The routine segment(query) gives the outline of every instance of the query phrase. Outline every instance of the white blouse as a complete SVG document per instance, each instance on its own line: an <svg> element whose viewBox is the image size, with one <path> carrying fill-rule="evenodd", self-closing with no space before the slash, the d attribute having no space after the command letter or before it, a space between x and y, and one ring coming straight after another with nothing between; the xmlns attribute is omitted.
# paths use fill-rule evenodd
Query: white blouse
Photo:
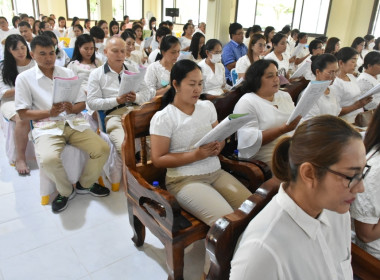
<svg viewBox="0 0 380 280"><path fill-rule="evenodd" d="M279 91L274 95L274 100L271 102L258 96L256 93L247 93L242 96L235 106L234 113L237 114L250 113L253 119L237 131L239 156L245 158L249 158L253 157L266 163L271 167L271 159L274 148L279 139L279 138L265 145L262 145L262 132L268 129L278 127L287 121L295 107L290 95L287 92Z"/></svg>
<svg viewBox="0 0 380 280"><path fill-rule="evenodd" d="M290 66L289 63L289 59L290 59L286 53L285 52L283 53L282 54L283 59L281 60L278 59L274 52L274 50L264 57L264 59L271 59L277 62L278 64L278 70L279 74L285 77L288 71Z"/></svg>
<svg viewBox="0 0 380 280"><path fill-rule="evenodd" d="M213 72L210 66L206 63L205 59L198 64L201 68L202 69L203 81L203 93L205 93L213 95L220 95L224 93L223 88L224 88L226 84L225 71L224 67L222 63L216 63L215 66L215 72Z"/></svg>
<svg viewBox="0 0 380 280"><path fill-rule="evenodd" d="M156 61L148 66L146 73L144 78L146 83L149 88L153 88L156 90L166 86L166 85L170 84L170 72L159 62L161 61Z"/></svg>
<svg viewBox="0 0 380 280"><path fill-rule="evenodd" d="M361 93L359 86L355 77L351 74L346 74L351 81L345 81L337 77L335 79L331 87L334 91L341 107L349 106L356 102ZM363 112L363 108L360 108L345 115L340 117L353 124L358 113Z"/></svg>
<svg viewBox="0 0 380 280"><path fill-rule="evenodd" d="M83 64L76 60L71 62L67 65L67 68L72 70L74 73L82 82L81 86L85 89L87 89L87 87L89 76L92 71L98 67L102 65L102 63L97 59L95 59L95 63L90 65L88 64Z"/></svg>
<svg viewBox="0 0 380 280"><path fill-rule="evenodd" d="M251 64L250 59L249 61L248 55L244 55L243 57L240 57L236 63L235 69L238 74L245 74L246 70L248 69Z"/></svg>
<svg viewBox="0 0 380 280"><path fill-rule="evenodd" d="M181 50L182 50L190 46L191 43L191 39L189 39L184 36L180 37L179 39L181 46Z"/></svg>
<svg viewBox="0 0 380 280"><path fill-rule="evenodd" d="M191 116L186 114L173 105L170 104L162 110L157 112L152 118L150 128L150 134L154 135L158 135L170 138L170 144L169 153L178 153L189 152L195 149L193 146L206 134L212 129L212 125L217 121L217 114L214 105L209 101L203 101L199 100L195 105L194 111ZM174 168L167 168L167 177L173 177L186 176L208 174L216 171L221 168L219 160L217 156L211 156L199 161L194 162L186 165Z"/></svg>
<svg viewBox="0 0 380 280"><path fill-rule="evenodd" d="M278 193L268 204L249 224L242 236L231 263L230 280L263 279L267 280L290 279L320 279L339 280L354 279L351 264L351 226L349 213L341 214L324 209L317 218L312 217L296 204L281 186Z"/></svg>
<svg viewBox="0 0 380 280"><path fill-rule="evenodd" d="M362 193L358 193L355 200L350 209L352 218L363 223L374 225L379 223L380 215L380 190L379 186L380 164L380 153L378 152L368 160L367 164L371 166L371 170L364 180L365 191ZM362 248L366 251L380 260L380 239L378 239L368 243L361 242L357 237L355 242ZM370 156L377 150L373 149L367 154Z"/></svg>
<svg viewBox="0 0 380 280"><path fill-rule="evenodd" d="M307 66L305 73L303 75L306 80L312 81L316 80L316 78L314 74L312 73L311 66L312 62L311 60L311 56L307 57L299 66L300 68L303 64L307 63L308 64L308 68Z"/></svg>
<svg viewBox="0 0 380 280"><path fill-rule="evenodd" d="M339 116L341 109L339 102L335 95L334 90L331 86L329 94L323 94L317 101L303 119L303 121L306 120L310 119L313 117L326 114L335 116Z"/></svg>
<svg viewBox="0 0 380 280"><path fill-rule="evenodd" d="M362 95L363 94L364 94L378 84L379 84L380 80L365 72L362 72L357 79L358 84ZM373 96L373 100L369 103L364 106L365 109L369 110L376 109L380 102L380 94L374 94Z"/></svg>

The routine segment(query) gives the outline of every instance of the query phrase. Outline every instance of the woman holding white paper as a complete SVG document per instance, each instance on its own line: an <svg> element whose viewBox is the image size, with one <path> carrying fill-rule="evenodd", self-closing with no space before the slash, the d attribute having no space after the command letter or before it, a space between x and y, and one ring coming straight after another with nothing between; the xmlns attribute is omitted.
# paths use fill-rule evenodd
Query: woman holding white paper
<svg viewBox="0 0 380 280"><path fill-rule="evenodd" d="M216 110L211 102L198 100L202 91L203 79L200 67L191 60L181 60L174 65L170 75L171 88L163 97L163 109L155 114L151 121L150 131L151 137L151 151L153 164L158 167L167 168L166 181L166 187L176 198L180 206L210 226L220 217L233 212L251 193L236 179L228 173L222 170L217 156L224 147L224 142L212 142L197 148L192 147L209 131L218 124Z"/></svg>
<svg viewBox="0 0 380 280"><path fill-rule="evenodd" d="M338 61L339 69L339 73L333 84L330 89L334 90L342 108L340 115L342 118L351 123L354 123L356 117L359 113L363 112L363 107L371 101L373 97L369 97L359 100L358 99L361 93L359 86L355 77L353 74L355 70L356 65L358 58L358 54L356 50L350 47L345 47L340 49L336 55Z"/></svg>
<svg viewBox="0 0 380 280"><path fill-rule="evenodd" d="M375 86L379 84L378 74L380 76L380 53L375 51L370 51L364 58L364 64L358 68L361 73L357 80L360 88L361 94L364 94ZM380 102L380 93L373 95L373 100L363 107L368 110L376 109Z"/></svg>
<svg viewBox="0 0 380 280"><path fill-rule="evenodd" d="M234 113L248 113L252 115L252 120L237 131L239 156L246 158L254 158L262 161L271 166L271 162L273 149L281 136L295 129L301 117L298 117L288 125L285 125L295 107L293 102L289 94L279 90L280 83L277 70L277 61L264 59L257 61L248 68L242 90L246 92L240 99L235 106Z"/></svg>

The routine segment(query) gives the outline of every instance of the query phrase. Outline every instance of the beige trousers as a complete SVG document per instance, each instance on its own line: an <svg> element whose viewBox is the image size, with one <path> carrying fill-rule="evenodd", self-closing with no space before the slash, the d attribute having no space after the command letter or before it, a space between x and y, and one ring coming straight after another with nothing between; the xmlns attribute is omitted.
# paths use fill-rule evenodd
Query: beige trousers
<svg viewBox="0 0 380 280"><path fill-rule="evenodd" d="M66 144L69 144L82 150L89 154L89 159L85 167L79 180L80 184L85 188L89 188L96 182L100 175L103 167L107 160L110 152L110 149L107 143L100 138L96 133L89 129L82 132L72 129L69 125L65 124L63 135L42 135L35 140L35 151L40 163L40 167L55 184L58 191L61 195L68 197L71 193L73 187L69 181L61 160L60 156Z"/></svg>
<svg viewBox="0 0 380 280"><path fill-rule="evenodd" d="M210 174L199 175L195 176L189 176L170 178L172 177L166 177L166 189L175 196L181 207L210 226L219 218L223 216L231 213L241 205L252 193L234 177L230 174L220 169Z"/></svg>

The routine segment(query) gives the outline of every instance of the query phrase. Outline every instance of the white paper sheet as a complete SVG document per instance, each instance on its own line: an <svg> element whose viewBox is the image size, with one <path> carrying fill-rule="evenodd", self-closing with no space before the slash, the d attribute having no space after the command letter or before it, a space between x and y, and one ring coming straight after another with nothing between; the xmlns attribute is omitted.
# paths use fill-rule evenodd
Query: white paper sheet
<svg viewBox="0 0 380 280"><path fill-rule="evenodd" d="M362 95L360 96L358 100L364 99L365 98L369 96L371 96L375 94L380 93L380 83L378 84L368 91Z"/></svg>
<svg viewBox="0 0 380 280"><path fill-rule="evenodd" d="M307 69L311 67L311 61L307 60L293 73L293 75L289 78L292 79L297 78L302 76L306 73Z"/></svg>
<svg viewBox="0 0 380 280"><path fill-rule="evenodd" d="M233 86L230 90L232 91L236 89L241 86L243 81L244 81L244 78L242 77L236 81L235 85L233 85Z"/></svg>
<svg viewBox="0 0 380 280"><path fill-rule="evenodd" d="M299 116L305 117L312 107L327 89L331 82L332 81L311 81L307 87L306 88L292 113L287 122L288 125L290 123Z"/></svg>
<svg viewBox="0 0 380 280"><path fill-rule="evenodd" d="M202 139L197 142L194 146L196 148L209 143L216 141L222 141L234 133L253 118L248 114L232 114L227 117L220 123L205 135Z"/></svg>
<svg viewBox="0 0 380 280"><path fill-rule="evenodd" d="M59 103L62 102L67 102L74 103L76 100L78 96L80 89L81 85L81 81L77 76L70 78L54 77L53 98L53 104Z"/></svg>
<svg viewBox="0 0 380 280"><path fill-rule="evenodd" d="M136 93L143 82L146 71L147 68L141 65L140 64L139 69L140 72L133 72L126 70L122 73L121 80L118 95L119 96L124 95L122 94L128 93L132 91Z"/></svg>

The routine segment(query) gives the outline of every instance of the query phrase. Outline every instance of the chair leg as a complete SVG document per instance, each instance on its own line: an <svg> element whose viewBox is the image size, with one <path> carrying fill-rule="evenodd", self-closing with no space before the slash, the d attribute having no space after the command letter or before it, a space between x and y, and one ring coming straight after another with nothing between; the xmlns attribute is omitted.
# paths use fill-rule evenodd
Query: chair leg
<svg viewBox="0 0 380 280"><path fill-rule="evenodd" d="M120 187L120 183L113 183L112 186L112 191L114 192L118 192Z"/></svg>
<svg viewBox="0 0 380 280"><path fill-rule="evenodd" d="M182 243L178 243L174 244L168 241L165 245L166 254L168 271L169 271L168 280L183 280L184 256L184 248Z"/></svg>
<svg viewBox="0 0 380 280"><path fill-rule="evenodd" d="M41 205L48 205L49 203L50 196L48 195L44 196L42 196L41 199Z"/></svg>
<svg viewBox="0 0 380 280"><path fill-rule="evenodd" d="M143 245L145 240L145 227L137 217L133 214L133 206L129 206L131 204L128 204L128 209L129 215L130 224L134 233L134 237L133 235L132 240L134 242L136 247L139 247Z"/></svg>
<svg viewBox="0 0 380 280"><path fill-rule="evenodd" d="M100 176L98 179L98 183L102 186L104 187L105 185L102 177Z"/></svg>

